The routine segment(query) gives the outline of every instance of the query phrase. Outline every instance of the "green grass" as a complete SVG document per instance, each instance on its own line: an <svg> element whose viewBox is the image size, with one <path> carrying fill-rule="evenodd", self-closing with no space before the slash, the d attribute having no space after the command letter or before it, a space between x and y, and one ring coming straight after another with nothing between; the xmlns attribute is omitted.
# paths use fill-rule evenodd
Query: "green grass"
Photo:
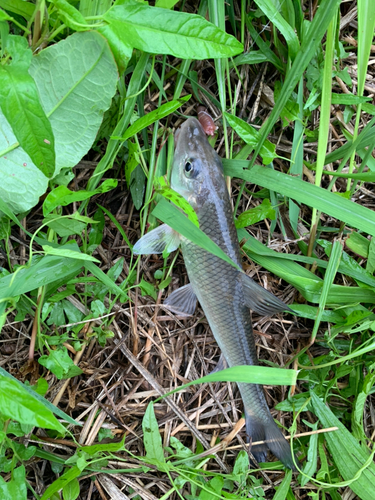
<svg viewBox="0 0 375 500"><path fill-rule="evenodd" d="M154 7L141 2L81 1L27 2L0 0L0 330L0 498L68 500L110 498L215 499L223 498L340 499L348 487L359 499L372 499L375 474L372 411L375 382L374 332L375 328L375 222L372 187L375 177L375 108L368 96L373 87L374 65L368 65L374 40L375 14L371 0L357 1L354 23L338 28L350 5L336 0L320 0L313 11L294 0L180 2L159 0ZM212 142L222 157L247 272L287 302L295 313L272 318L253 317L261 367L237 367L210 375L220 352L199 312L190 320L170 317L160 305L176 283L185 284L185 269L179 252L157 258L134 256L132 250L137 238L164 221L207 250L235 265L197 226L196 214L168 188L174 148L173 129L204 103L215 117L220 130ZM267 385L268 405L276 408L298 458L299 474L287 470L272 457L258 469L249 468L241 401L232 382L251 380Z"/></svg>

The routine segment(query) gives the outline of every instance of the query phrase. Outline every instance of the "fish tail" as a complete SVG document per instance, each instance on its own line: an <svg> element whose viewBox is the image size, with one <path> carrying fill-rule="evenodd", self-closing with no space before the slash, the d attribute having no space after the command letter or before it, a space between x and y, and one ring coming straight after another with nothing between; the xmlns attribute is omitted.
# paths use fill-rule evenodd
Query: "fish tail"
<svg viewBox="0 0 375 500"><path fill-rule="evenodd" d="M245 411L246 423L246 428L248 435L252 437L252 442L263 441L265 442L262 444L256 445L251 448L251 452L254 456L258 463L266 461L267 453L268 449L287 467L296 472L296 468L294 464L289 442L285 438L281 431L276 424L271 416L266 424L264 422Z"/></svg>
<svg viewBox="0 0 375 500"><path fill-rule="evenodd" d="M245 408L245 412L246 428L247 434L253 443L266 440L265 431L264 425L262 421L249 414ZM265 443L257 445L251 445L251 452L258 463L259 462L266 462L268 448L266 444Z"/></svg>

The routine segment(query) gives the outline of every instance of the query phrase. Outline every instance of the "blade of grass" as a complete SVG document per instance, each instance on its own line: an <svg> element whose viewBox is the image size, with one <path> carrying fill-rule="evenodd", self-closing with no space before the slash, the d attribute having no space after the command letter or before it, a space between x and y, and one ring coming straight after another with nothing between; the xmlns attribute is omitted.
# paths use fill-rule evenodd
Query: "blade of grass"
<svg viewBox="0 0 375 500"><path fill-rule="evenodd" d="M226 157L229 158L229 145L228 138L226 121L224 117L224 113L226 109L226 98L225 75L225 59L217 58L215 60L215 66L216 76L219 93L219 98L221 106L221 111L223 115L223 132L224 136ZM215 25L224 31L225 31L225 13L224 2L213 0L208 0L208 8L210 21Z"/></svg>
<svg viewBox="0 0 375 500"><path fill-rule="evenodd" d="M328 265L327 261L313 257L308 257L303 255L299 255L277 252L267 247L261 243L252 236L246 233L247 241L246 251L260 256L280 259L294 262L298 262L317 266L326 269ZM337 271L345 275L353 278L372 287L375 287L375 277L361 268L356 269L352 267L345 262L341 260ZM239 236L240 240L241 236Z"/></svg>
<svg viewBox="0 0 375 500"><path fill-rule="evenodd" d="M230 264L242 273L242 269L228 257L222 249L215 243L201 230L191 221L179 211L177 207L169 203L164 198L162 198L151 214L157 218L200 247L213 254Z"/></svg>
<svg viewBox="0 0 375 500"><path fill-rule="evenodd" d="M255 2L268 18L277 28L281 32L285 39L287 43L288 47L288 55L292 61L294 60L299 51L300 47L298 39L294 30L283 17L279 11L275 8L275 4L270 0L255 0Z"/></svg>
<svg viewBox="0 0 375 500"><path fill-rule="evenodd" d="M292 163L291 164L290 173L297 176L298 178L302 178L303 168L303 135L304 131L303 120L303 89L304 85L303 78L300 79L297 100L299 107L298 118L294 124L294 129L291 159ZM299 207L293 200L289 200L289 216L291 225L296 235L297 234L297 230L299 214Z"/></svg>
<svg viewBox="0 0 375 500"><path fill-rule="evenodd" d="M275 123L278 119L282 110L311 60L314 56L317 49L332 19L336 14L338 6L342 0L322 0L314 18L309 27L307 34L304 38L299 51L287 75L279 97L270 115L261 128L259 142L254 152L249 168L252 168L263 144Z"/></svg>
<svg viewBox="0 0 375 500"><path fill-rule="evenodd" d="M345 481L345 485L349 486L362 500L373 500L373 487L375 479L375 465L372 461L374 452L370 454L365 448L358 443L358 442L333 413L319 398L312 390L311 394L313 410L319 419L323 427L333 426L338 427L338 431L331 433L325 433L325 438L333 458L341 474Z"/></svg>
<svg viewBox="0 0 375 500"><path fill-rule="evenodd" d="M279 257L263 256L264 248L262 244L248 234L246 230L240 229L238 233L240 241L245 240L242 248L249 256L252 260L294 286L305 298L311 302L318 303L323 286L323 280L295 262L290 261ZM374 303L375 299L375 292L371 289L367 289L360 287L347 287L339 285L332 285L329 292L327 300L327 304L350 304L354 302Z"/></svg>
<svg viewBox="0 0 375 500"><path fill-rule="evenodd" d="M357 62L358 80L357 91L357 95L361 97L363 96L365 82L371 47L374 35L375 23L375 10L372 0L358 0L358 39ZM353 136L353 141L356 140L358 133L359 123L361 115L362 104L360 103L357 107L356 118ZM349 173L353 173L354 167L355 153L354 151L350 158L349 169ZM349 190L351 182L348 178L347 185L347 190Z"/></svg>
<svg viewBox="0 0 375 500"><path fill-rule="evenodd" d="M326 190L293 177L289 175L259 166L255 166L250 170L244 170L243 167L248 167L251 162L240 160L223 160L225 174L234 177L238 177L252 183L260 185L309 206L314 207L320 211L332 216L352 226L375 237L375 215L373 211L365 207L343 198Z"/></svg>
<svg viewBox="0 0 375 500"><path fill-rule="evenodd" d="M183 385L165 394L163 397L168 396L193 385L205 383L220 382L250 383L264 385L295 385L297 378L297 370L286 369L259 366L236 366L213 373Z"/></svg>
<svg viewBox="0 0 375 500"><path fill-rule="evenodd" d="M330 125L331 105L332 83L332 70L335 42L337 15L336 11L329 25L327 33L323 77L321 100L318 143L316 167L315 185L320 187L324 163L324 159L326 155ZM319 217L317 209L313 207L310 231L310 236L307 255L311 257L315 241Z"/></svg>
<svg viewBox="0 0 375 500"><path fill-rule="evenodd" d="M343 245L341 241L337 240L333 244L332 250L325 275L321 294L319 302L318 312L315 320L309 344L304 347L298 354L298 357L305 352L314 344L316 337L322 318L328 298L329 292L334 280L340 263L341 257L343 250Z"/></svg>
<svg viewBox="0 0 375 500"><path fill-rule="evenodd" d="M264 55L267 61L269 61L283 74L285 70L284 66L281 61L271 49L267 43L262 39L261 35L257 32L252 24L252 20L247 15L245 21L252 38L254 42L259 48Z"/></svg>
<svg viewBox="0 0 375 500"><path fill-rule="evenodd" d="M124 230L120 224L110 211L108 210L104 207L98 204L98 205L105 213L115 226L120 233L126 243L131 250L132 250L133 246L130 242Z"/></svg>
<svg viewBox="0 0 375 500"><path fill-rule="evenodd" d="M110 138L114 139L119 140L123 142L139 132L162 118L166 117L172 113L180 107L191 98L190 94L179 99L168 102L135 121L131 126L129 126L122 137L113 136Z"/></svg>

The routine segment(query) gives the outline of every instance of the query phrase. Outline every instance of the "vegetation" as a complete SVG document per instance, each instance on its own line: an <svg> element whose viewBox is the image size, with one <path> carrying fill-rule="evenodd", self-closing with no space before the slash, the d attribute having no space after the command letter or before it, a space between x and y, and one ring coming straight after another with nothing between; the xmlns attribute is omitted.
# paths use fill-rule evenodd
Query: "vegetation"
<svg viewBox="0 0 375 500"><path fill-rule="evenodd" d="M176 1L96 0L0 0L0 330L0 499L195 499L244 498L303 499L373 498L374 466L375 318L375 226L373 182L375 178L374 34L375 16L373 1L307 0ZM192 318L175 317L161 306L164 297L176 286L187 283L181 254L135 257L131 248L143 233L163 221L182 229L186 237L226 259L197 226L195 215L168 187L175 132L186 116L195 115L198 103L207 107L219 127L211 142L223 159L247 272L290 305L295 313L268 318L252 315L262 367L238 367L204 377L214 369L220 354L200 308ZM265 383L268 404L285 429L298 459L299 472L294 474L270 457L268 462L251 469L239 395L234 380Z"/></svg>

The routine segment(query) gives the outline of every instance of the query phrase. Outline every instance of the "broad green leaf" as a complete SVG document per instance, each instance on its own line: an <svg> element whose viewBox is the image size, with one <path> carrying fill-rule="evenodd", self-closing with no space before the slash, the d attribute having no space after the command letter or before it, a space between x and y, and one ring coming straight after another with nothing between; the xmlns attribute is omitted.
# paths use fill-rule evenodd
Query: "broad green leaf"
<svg viewBox="0 0 375 500"><path fill-rule="evenodd" d="M104 20L117 29L118 34L122 33L125 40L137 49L151 53L170 54L183 59L203 59L233 56L243 51L243 45L232 36L227 34L204 19L197 15L157 8L133 1L129 1L121 5L114 5L104 16Z"/></svg>
<svg viewBox="0 0 375 500"><path fill-rule="evenodd" d="M254 208L248 210L240 214L235 223L236 228L243 228L254 224L258 222L267 218L274 220L276 216L275 210L273 209L269 199L264 199L261 204Z"/></svg>
<svg viewBox="0 0 375 500"><path fill-rule="evenodd" d="M53 373L59 379L65 379L73 377L79 375L83 373L79 367L75 365L73 361L69 355L66 347L55 350L50 351L49 355L45 355L41 356L38 360L39 364L45 367Z"/></svg>
<svg viewBox="0 0 375 500"><path fill-rule="evenodd" d="M74 251L64 247L60 248L56 248L49 245L43 245L43 249L46 255L51 255L69 258L75 260L87 261L96 262L100 262L99 260L89 255Z"/></svg>
<svg viewBox="0 0 375 500"><path fill-rule="evenodd" d="M100 453L105 452L117 452L124 449L125 435L121 441L121 442L112 443L98 444L87 446L83 446L79 449L93 457Z"/></svg>
<svg viewBox="0 0 375 500"><path fill-rule="evenodd" d="M114 25L108 25L97 28L98 32L105 37L108 43L116 62L118 69L120 75L122 75L126 68L128 63L131 58L133 52L133 48L127 41L121 32L118 34L118 27Z"/></svg>
<svg viewBox="0 0 375 500"><path fill-rule="evenodd" d="M301 475L301 486L305 486L310 479L315 473L317 469L317 456L318 434L313 434L310 438L307 454L307 461L303 468L303 473L305 473ZM318 422L311 425L312 430L316 431L318 427Z"/></svg>
<svg viewBox="0 0 375 500"><path fill-rule="evenodd" d="M129 185L132 198L136 210L140 210L143 202L145 191L145 186L146 176L141 166L137 165L131 173L130 178L130 185Z"/></svg>
<svg viewBox="0 0 375 500"><path fill-rule="evenodd" d="M19 15L23 17L28 21L32 16L36 7L35 4L28 3L23 0L0 0L0 7L8 11Z"/></svg>
<svg viewBox="0 0 375 500"><path fill-rule="evenodd" d="M61 168L70 168L76 165L92 145L102 120L104 111L110 106L111 99L115 92L117 80L117 69L106 40L99 33L91 32L77 33L41 51L38 55L33 57L29 71L35 81L42 107L50 122L55 140L56 167L54 174L58 173ZM28 154L20 147L10 125L4 116L0 112L0 198L16 213L26 211L36 204L47 189L48 179L33 163Z"/></svg>
<svg viewBox="0 0 375 500"><path fill-rule="evenodd" d="M199 222L196 213L192 207L186 199L170 187L170 186L166 181L164 177L160 177L155 180L155 184L157 187L157 192L161 194L165 198L171 201L185 213L189 219L193 222L195 226L199 227Z"/></svg>
<svg viewBox="0 0 375 500"><path fill-rule="evenodd" d="M368 257L370 243L369 240L360 234L354 231L346 238L345 243L346 247L356 254L364 258Z"/></svg>
<svg viewBox="0 0 375 500"><path fill-rule="evenodd" d="M155 6L160 8L169 9L173 8L175 4L177 4L179 0L157 0Z"/></svg>
<svg viewBox="0 0 375 500"><path fill-rule="evenodd" d="M144 445L146 452L146 457L153 460L156 460L161 463L165 463L165 459L163 450L161 437L158 424L154 412L153 404L151 401L148 405L144 416L142 422Z"/></svg>
<svg viewBox="0 0 375 500"><path fill-rule="evenodd" d="M3 65L0 68L0 103L2 111L8 122L11 126L15 136L19 144L30 157L35 166L48 177L52 177L55 170L55 162L54 139L51 125L40 103L35 83L28 73L26 65L13 63L15 64Z"/></svg>
<svg viewBox="0 0 375 500"><path fill-rule="evenodd" d="M234 61L230 63L229 67L237 66L245 64L258 64L269 61L266 55L260 51L254 51L256 50L248 52L239 55L232 60Z"/></svg>
<svg viewBox="0 0 375 500"><path fill-rule="evenodd" d="M78 466L74 466L63 474L49 486L47 488L40 499L41 500L48 500L52 498L55 493L59 492L62 488L68 486L69 482L80 476L82 471Z"/></svg>
<svg viewBox="0 0 375 500"><path fill-rule="evenodd" d="M363 97L351 94L340 94L332 93L331 96L331 102L332 104L343 105L356 105L367 102L367 101L371 101L371 98L362 96Z"/></svg>
<svg viewBox="0 0 375 500"><path fill-rule="evenodd" d="M27 153L20 147L10 150L11 146L18 143L17 139L13 132L12 128L8 122L0 108L0 200L7 204L14 213L23 212L38 203L40 196L47 190L48 182L48 178L35 166Z"/></svg>
<svg viewBox="0 0 375 500"><path fill-rule="evenodd" d="M10 374L0 367L0 376L2 376L10 379L14 382L20 385L29 395L47 408L51 412L57 415L62 419L65 420L74 425L82 426L82 423L77 422L73 419L67 414L44 398L37 392L36 392L29 386L25 385ZM38 382L39 384L39 381L44 379L39 379Z"/></svg>
<svg viewBox="0 0 375 500"><path fill-rule="evenodd" d="M371 238L369 245L368 254L368 258L366 266L366 271L371 274L373 274L375 270L375 238Z"/></svg>
<svg viewBox="0 0 375 500"><path fill-rule="evenodd" d="M223 160L226 174L232 177L238 177L280 193L299 202L315 208L371 235L375 235L375 216L373 211L363 206L350 201L324 189L286 174L267 168L255 166L250 170L241 168L249 165L248 161Z"/></svg>
<svg viewBox="0 0 375 500"><path fill-rule="evenodd" d="M12 63L13 64L18 66L21 65L26 67L25 70L29 68L33 55L32 51L27 42L26 38L16 35L8 35L6 49L9 54L10 54Z"/></svg>
<svg viewBox="0 0 375 500"><path fill-rule="evenodd" d="M65 237L70 236L75 234L80 235L87 225L86 223L69 218L64 218L51 214L42 220L43 224L46 224L61 237Z"/></svg>
<svg viewBox="0 0 375 500"><path fill-rule="evenodd" d="M45 49L33 58L29 71L36 83L44 110L50 120L55 137L56 157L56 173L63 167L74 167L91 146L101 123L105 109L109 108L113 96L115 92L118 75L115 63L105 38L93 31L77 33Z"/></svg>
<svg viewBox="0 0 375 500"><path fill-rule="evenodd" d="M234 465L233 471L233 475L238 476L236 479L237 481L241 481L248 472L250 465L249 456L246 452L245 450L241 450L238 454Z"/></svg>
<svg viewBox="0 0 375 500"><path fill-rule="evenodd" d="M117 181L113 179L107 179L96 189L93 191L87 191L83 190L79 191L73 191L69 190L66 186L59 186L50 192L47 196L43 204L43 213L45 217L48 214L58 206L66 206L74 202L82 201L90 198L96 194L103 193L107 192L113 189L117 186Z"/></svg>
<svg viewBox="0 0 375 500"><path fill-rule="evenodd" d="M229 124L236 132L245 142L254 149L259 141L259 132L245 121L233 115L224 112L224 114ZM276 147L270 141L266 140L260 152L262 158L265 165L269 164L278 156L275 152Z"/></svg>
<svg viewBox="0 0 375 500"><path fill-rule="evenodd" d="M66 25L71 28L75 31L84 31L92 28L92 26L88 25L85 19L79 10L78 10L66 0L50 0L56 6L59 13L59 16Z"/></svg>
<svg viewBox="0 0 375 500"><path fill-rule="evenodd" d="M77 478L74 478L64 486L62 491L63 493L63 499L66 500L76 500L80 493L80 484Z"/></svg>
<svg viewBox="0 0 375 500"><path fill-rule="evenodd" d="M12 478L6 482L0 475L0 497L5 500L26 500L27 498L26 475L25 468L23 465L16 468L12 471Z"/></svg>
<svg viewBox="0 0 375 500"><path fill-rule="evenodd" d="M63 433L65 432L65 428L61 425L51 411L44 406L37 398L32 395L21 385L14 380L0 374L0 404L1 414L8 418L15 420L23 424L31 424L42 428L53 429Z"/></svg>
<svg viewBox="0 0 375 500"><path fill-rule="evenodd" d="M289 497L287 497L292 478L292 471L288 469L280 485L277 487L275 495L273 496L273 500L285 500Z"/></svg>
<svg viewBox="0 0 375 500"><path fill-rule="evenodd" d="M363 500L373 500L373 487L375 479L375 466L369 452L363 447L358 442L326 405L322 402L314 392L311 392L313 410L324 428L333 427L338 427L338 431L330 433L325 433L325 438L334 461L340 473L351 489Z"/></svg>
<svg viewBox="0 0 375 500"><path fill-rule="evenodd" d="M39 258L34 257L31 265L25 267L17 270L16 272L0 278L0 300L9 297L15 297L49 284L75 272L79 274L82 268L83 264L82 260L69 258L58 256L47 255ZM67 244L68 248L74 248L75 247Z"/></svg>
<svg viewBox="0 0 375 500"><path fill-rule="evenodd" d="M145 295L151 296L155 301L157 297L157 293L155 288L152 284L145 281L143 277L142 276L141 282L140 280L139 287L140 287L142 296L147 296Z"/></svg>
<svg viewBox="0 0 375 500"><path fill-rule="evenodd" d="M125 177L128 188L129 186L130 188L132 173L139 164L140 162L138 151L138 146L134 143L129 140L128 141L128 158L125 165Z"/></svg>

